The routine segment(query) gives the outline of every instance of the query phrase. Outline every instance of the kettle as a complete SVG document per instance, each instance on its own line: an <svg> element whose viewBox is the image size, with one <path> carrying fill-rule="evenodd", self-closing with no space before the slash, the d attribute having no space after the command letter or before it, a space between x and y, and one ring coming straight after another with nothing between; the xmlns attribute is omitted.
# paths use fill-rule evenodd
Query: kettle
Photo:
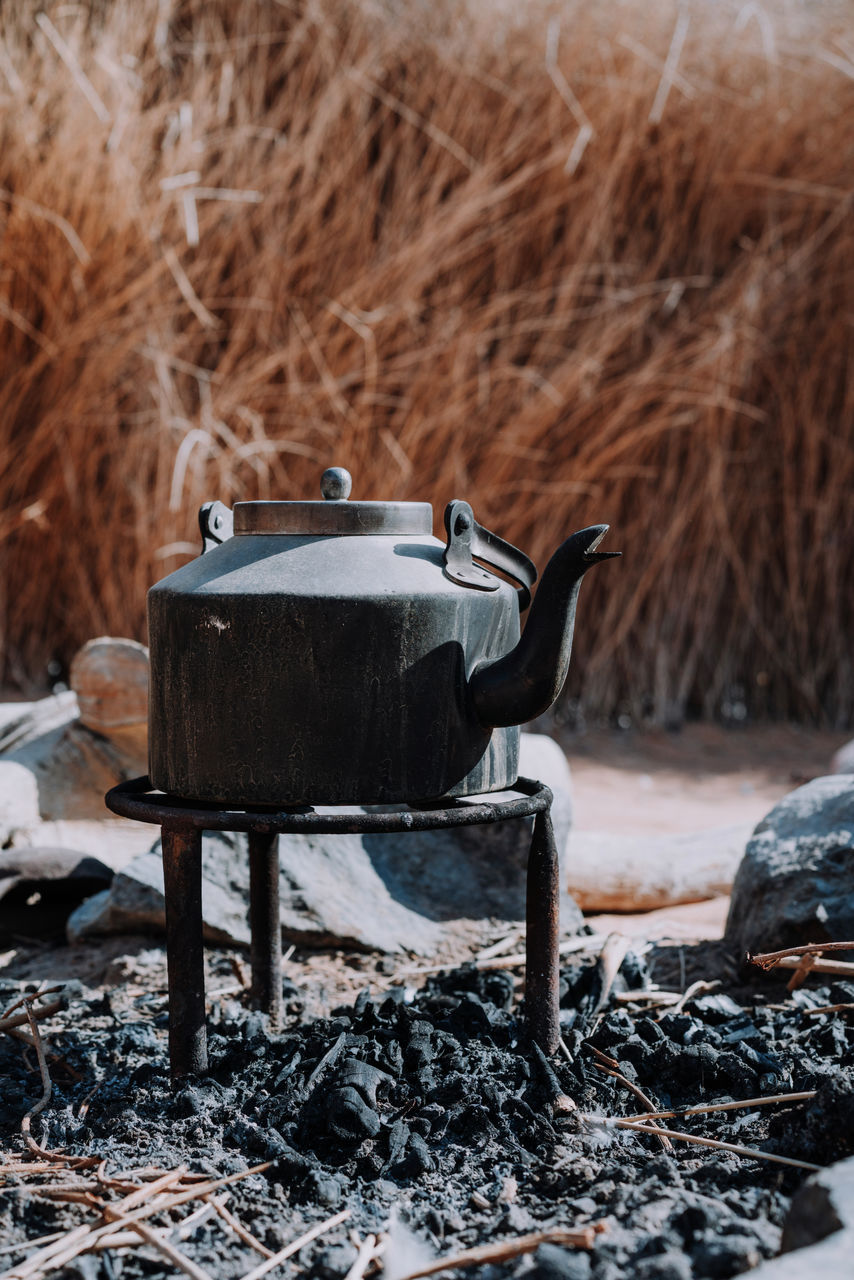
<svg viewBox="0 0 854 1280"><path fill-rule="evenodd" d="M420 802L504 790L518 778L519 727L554 703L567 676L580 580L591 565L617 554L597 550L609 526L593 525L569 537L549 560L520 639L520 623L538 574L527 556L475 522L470 504L456 499L444 510L445 541L432 537L432 507L429 503L350 501L351 476L338 467L323 472L320 501L211 503L201 508L202 554L149 589L148 600L150 657L149 772L153 787L180 797L235 806L354 805Z"/></svg>

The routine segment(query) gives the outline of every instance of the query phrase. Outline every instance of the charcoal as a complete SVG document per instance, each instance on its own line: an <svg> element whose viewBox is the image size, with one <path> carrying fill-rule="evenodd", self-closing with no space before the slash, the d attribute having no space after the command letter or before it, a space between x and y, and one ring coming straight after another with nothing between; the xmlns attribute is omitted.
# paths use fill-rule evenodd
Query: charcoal
<svg viewBox="0 0 854 1280"><path fill-rule="evenodd" d="M347 1272L355 1261L358 1252L355 1246L349 1243L342 1243L322 1248L316 1257L313 1266L316 1280L340 1280Z"/></svg>
<svg viewBox="0 0 854 1280"><path fill-rule="evenodd" d="M591 1262L587 1252L566 1250L554 1245L541 1245L534 1256L534 1265L527 1275L526 1280L588 1280L591 1275Z"/></svg>
<svg viewBox="0 0 854 1280"><path fill-rule="evenodd" d="M692 1274L691 1263L683 1253L672 1250L666 1250L648 1257L640 1259L635 1265L633 1272L633 1280L691 1280Z"/></svg>
<svg viewBox="0 0 854 1280"><path fill-rule="evenodd" d="M712 1025L728 1022L734 1017L739 1017L742 1013L741 1007L728 995L724 993L714 993L693 998L690 1003L690 1009Z"/></svg>
<svg viewBox="0 0 854 1280"><path fill-rule="evenodd" d="M732 1235L724 1237L712 1236L703 1241L693 1254L695 1269L698 1274L711 1280L725 1280L729 1277L743 1273L757 1266L762 1256L753 1237L745 1235Z"/></svg>
<svg viewBox="0 0 854 1280"><path fill-rule="evenodd" d="M551 1121L552 1084L528 1050L508 974L484 973L469 967L428 978L421 991L400 987L376 996L364 992L323 1020L297 1013L280 1035L234 1000L216 1004L210 1039L212 1072L169 1092L164 1019L144 1018L144 1004L124 1018L82 992L53 1045L82 1080L56 1071L51 1105L34 1122L35 1134L75 1155L106 1154L115 1169L151 1162L220 1176L272 1158L272 1169L235 1186L231 1208L271 1248L278 1248L341 1208L350 1208L353 1220L301 1251L299 1264L308 1275L340 1280L356 1255L346 1233L382 1231L395 1207L406 1212L409 1231L442 1253L552 1225L610 1220L591 1253L544 1246L536 1255L484 1270L484 1279L640 1280L724 1280L776 1251L788 1199L802 1178L801 1173L679 1143L667 1154L648 1139L583 1125L568 1130ZM791 1087L820 1087L813 1103L692 1117L690 1131L821 1162L847 1149L854 1126L854 1037L843 1018L806 1018L796 1010L829 1001L829 987L821 999L777 1009L771 1005L694 1001L684 1013L661 1015L607 1005L591 1039L663 1107L677 1107ZM569 1033L576 1060L550 1059L550 1073L581 1110L612 1116L637 1114L639 1102L622 1083L597 1070L583 1034L593 1023L583 1009ZM39 1078L28 1073L13 1040L0 1040L0 1135L8 1147L18 1141L21 1114L39 1098ZM181 1248L213 1275L242 1276L256 1264L239 1240L205 1223ZM0 1229L14 1238L68 1228L68 1211L7 1189L0 1199ZM142 1249L121 1258L121 1280L163 1279L169 1269ZM589 1014L595 965L578 962L566 967L566 992L581 992ZM96 1074L104 1078L83 1125L74 1118ZM475 1189L488 1196L487 1211L471 1205ZM498 1201L511 1177L517 1185L512 1200Z"/></svg>

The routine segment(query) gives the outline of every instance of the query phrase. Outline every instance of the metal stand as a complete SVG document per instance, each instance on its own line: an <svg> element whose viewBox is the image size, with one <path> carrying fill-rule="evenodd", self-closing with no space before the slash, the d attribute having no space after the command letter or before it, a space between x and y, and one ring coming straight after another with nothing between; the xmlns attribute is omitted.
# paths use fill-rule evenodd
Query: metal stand
<svg viewBox="0 0 854 1280"><path fill-rule="evenodd" d="M162 826L169 1005L169 1054L173 1084L188 1074L203 1074L207 1069L201 887L201 835L206 829L249 833L252 1002L277 1022L281 1015L281 933L279 923L278 834L387 834L485 824L532 816L535 820L528 862L526 920L526 1021L529 1035L547 1055L556 1053L559 1042L558 974L559 911L559 865L550 813L552 793L542 782L519 778L506 799L445 799L428 808L407 808L393 813L343 807L331 813L317 813L313 808L276 810L201 804L152 790L148 777L116 785L106 796L106 807L121 816Z"/></svg>

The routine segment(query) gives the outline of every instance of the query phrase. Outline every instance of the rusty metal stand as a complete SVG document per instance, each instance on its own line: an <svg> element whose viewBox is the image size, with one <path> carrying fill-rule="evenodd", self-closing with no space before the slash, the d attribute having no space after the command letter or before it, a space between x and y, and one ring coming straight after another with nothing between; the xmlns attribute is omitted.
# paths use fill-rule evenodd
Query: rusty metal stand
<svg viewBox="0 0 854 1280"><path fill-rule="evenodd" d="M310 807L282 810L206 805L152 790L147 777L116 785L106 796L106 807L121 816L162 826L169 1003L169 1052L172 1083L190 1074L205 1074L207 1065L201 887L201 837L206 829L249 833L252 1003L277 1022L281 1015L281 935L279 923L278 834L386 834L486 824L531 816L535 818L528 865L526 919L526 1022L529 1035L547 1055L555 1053L559 1043L558 973L559 953L559 863L550 814L553 793L542 783L520 777L505 798L444 799L427 808L405 808L392 813L345 807L320 814Z"/></svg>
<svg viewBox="0 0 854 1280"><path fill-rule="evenodd" d="M201 832L197 830L175 830L163 824L162 833L169 1010L169 1053L173 1078L206 1072L208 1066L205 1020L205 985L202 919L202 899Z"/></svg>
<svg viewBox="0 0 854 1280"><path fill-rule="evenodd" d="M274 1025L278 1025L281 1019L282 1001L281 963L282 959L279 894L278 834L250 831L249 838L250 900L249 906L251 978L251 999L254 1007L266 1011Z"/></svg>

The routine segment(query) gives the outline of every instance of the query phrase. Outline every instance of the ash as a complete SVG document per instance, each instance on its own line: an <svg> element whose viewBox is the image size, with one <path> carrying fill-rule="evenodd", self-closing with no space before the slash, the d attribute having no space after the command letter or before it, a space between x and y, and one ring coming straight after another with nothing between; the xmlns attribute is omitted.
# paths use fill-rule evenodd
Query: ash
<svg viewBox="0 0 854 1280"><path fill-rule="evenodd" d="M119 1010L109 996L70 984L68 1009L48 1025L53 1095L32 1126L39 1144L77 1156L101 1156L109 1174L149 1164L168 1171L180 1165L218 1179L270 1160L270 1168L229 1187L229 1212L274 1253L340 1209L350 1208L352 1218L307 1245L275 1274L341 1280L357 1257L353 1234L389 1232L383 1280L394 1280L433 1257L547 1228L602 1223L590 1252L543 1245L531 1256L465 1272L485 1280L524 1275L530 1280L681 1280L738 1275L777 1251L785 1207L808 1172L680 1142L667 1152L655 1138L628 1133L606 1122L644 1110L625 1084L596 1066L595 1047L662 1109L805 1090L819 1091L811 1101L663 1121L672 1128L821 1164L854 1152L854 1030L836 1014L809 1016L808 1009L854 999L854 987L841 982L791 993L772 974L753 989L734 986L695 997L676 1013L613 1000L596 1016L597 965L581 960L561 971L567 1057L551 1060L551 1076L525 1040L512 975L464 966L428 979L420 991L398 985L312 1017L303 994L286 980L288 1025L278 1033L231 997L214 1001L209 1018L210 1074L169 1090L165 1013L150 1014L150 994ZM90 1207L43 1198L20 1167L0 1189L0 1237L23 1242L94 1219ZM21 1117L42 1091L31 1050L0 1036L0 1129L6 1153L21 1153ZM245 1276L260 1258L214 1216L200 1222L179 1246L189 1259L222 1280ZM139 1247L83 1255L53 1275L111 1280L175 1275L173 1265L141 1241ZM629 953L616 987L648 987L644 963ZM552 1105L556 1087L575 1101L579 1112L555 1119ZM0 1258L4 1267L21 1262L32 1248ZM22 993L10 984L0 994L6 1006Z"/></svg>

